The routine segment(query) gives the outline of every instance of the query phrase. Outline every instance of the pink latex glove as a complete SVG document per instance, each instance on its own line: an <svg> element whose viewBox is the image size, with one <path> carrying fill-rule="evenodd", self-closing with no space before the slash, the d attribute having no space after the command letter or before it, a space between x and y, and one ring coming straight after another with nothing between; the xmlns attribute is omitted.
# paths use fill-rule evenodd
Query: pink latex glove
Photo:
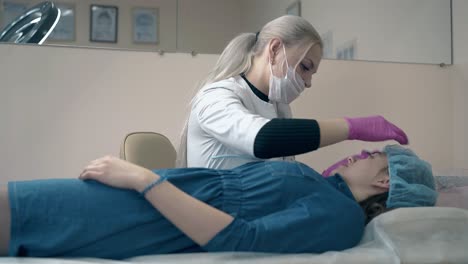
<svg viewBox="0 0 468 264"><path fill-rule="evenodd" d="M382 116L368 116L370 117L354 118L345 118L349 126L349 130L348 139L352 140L356 139L357 140L368 141L373 142L389 140L395 140L401 144L406 145L408 144L408 140L407 136L404 131L388 121Z"/></svg>

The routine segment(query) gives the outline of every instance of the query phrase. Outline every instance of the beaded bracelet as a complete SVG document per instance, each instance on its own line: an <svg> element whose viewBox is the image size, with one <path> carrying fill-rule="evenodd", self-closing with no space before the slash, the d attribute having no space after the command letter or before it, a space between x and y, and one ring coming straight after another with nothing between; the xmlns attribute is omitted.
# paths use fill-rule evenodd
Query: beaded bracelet
<svg viewBox="0 0 468 264"><path fill-rule="evenodd" d="M167 180L167 177L165 176L160 176L159 178L148 185L146 186L140 194L143 196L145 196L147 193L149 191L154 187L162 183Z"/></svg>

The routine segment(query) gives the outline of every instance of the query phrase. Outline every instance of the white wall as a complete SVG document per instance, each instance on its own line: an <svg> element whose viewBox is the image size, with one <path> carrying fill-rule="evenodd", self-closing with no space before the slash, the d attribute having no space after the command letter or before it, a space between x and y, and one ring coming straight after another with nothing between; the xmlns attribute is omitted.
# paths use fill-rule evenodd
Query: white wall
<svg viewBox="0 0 468 264"><path fill-rule="evenodd" d="M304 15L322 34L328 31L333 32L333 47L336 55L336 50L346 43L353 40L357 40L357 50L356 59L363 60L372 60L402 62L437 63L450 63L450 9L449 0L394 0L390 1L382 0L355 0L351 1L333 0L308 0L303 2Z"/></svg>
<svg viewBox="0 0 468 264"><path fill-rule="evenodd" d="M450 63L450 0L354 0L350 1L336 0L302 0L302 16L312 23L319 33L323 35L328 31L332 32L332 48L335 59L337 50L356 39L357 45L356 59L361 60L402 62L435 63ZM285 14L287 5L294 1L264 0L242 0L243 30L253 32L258 31L264 23L274 18Z"/></svg>
<svg viewBox="0 0 468 264"><path fill-rule="evenodd" d="M458 168L468 168L468 117L468 51L467 47L468 39L468 1L464 0L453 0L453 7L454 61L454 65L452 66L451 85L453 88L454 103L453 107L454 117L454 132L453 136L454 154L454 166Z"/></svg>
<svg viewBox="0 0 468 264"><path fill-rule="evenodd" d="M205 0L201 1L189 0L179 0L178 29L178 51L195 51L199 53L211 53L220 54L231 39L241 32L240 28L241 22L240 16L241 8L238 0Z"/></svg>
<svg viewBox="0 0 468 264"><path fill-rule="evenodd" d="M73 177L91 159L107 154L118 155L120 143L126 133L133 131L160 131L169 137L171 141L177 142L179 130L185 117L185 112L194 84L205 72L215 59L215 55L192 58L189 54L166 54L161 57L157 53L29 46L19 45L0 45L0 78L1 82L0 111L0 179L17 179L33 177Z"/></svg>
<svg viewBox="0 0 468 264"><path fill-rule="evenodd" d="M0 48L0 181L18 179L60 177L76 177L89 160L108 154L118 155L120 143L126 133L133 131L158 131L167 135L174 144L178 144L178 136L186 115L187 105L194 91L195 83L201 79L215 63L217 56L211 55L166 54L162 57L155 53L88 49L9 45L2 44ZM450 140L443 140L453 133L452 112L453 96L449 84L451 69L430 65L397 64L324 60L311 88L292 105L297 117L320 118L382 114L403 128L409 135L412 147L424 158L433 163L435 169L451 168L453 161L453 147ZM321 170L338 159L361 150L363 146L373 148L384 144L349 142L298 157L303 161Z"/></svg>
<svg viewBox="0 0 468 264"><path fill-rule="evenodd" d="M263 26L268 22L282 15L286 14L286 8L295 0L239 0L241 8L241 32L256 32L260 31Z"/></svg>

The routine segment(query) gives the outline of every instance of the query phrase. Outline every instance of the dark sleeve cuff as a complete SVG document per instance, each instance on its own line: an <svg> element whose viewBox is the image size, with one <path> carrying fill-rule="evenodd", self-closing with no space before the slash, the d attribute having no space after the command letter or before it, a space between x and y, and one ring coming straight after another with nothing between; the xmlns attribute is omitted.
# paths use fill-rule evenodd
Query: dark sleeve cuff
<svg viewBox="0 0 468 264"><path fill-rule="evenodd" d="M267 159L277 157L291 156L306 153L318 149L320 142L320 129L317 121L310 119L272 119L261 128L254 141L254 155L258 158Z"/></svg>

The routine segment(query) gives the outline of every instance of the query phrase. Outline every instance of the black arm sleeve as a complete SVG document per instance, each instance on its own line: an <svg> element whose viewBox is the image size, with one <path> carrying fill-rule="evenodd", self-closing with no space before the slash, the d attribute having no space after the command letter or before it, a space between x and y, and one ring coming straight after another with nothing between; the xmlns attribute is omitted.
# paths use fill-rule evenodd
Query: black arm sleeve
<svg viewBox="0 0 468 264"><path fill-rule="evenodd" d="M317 121L310 119L272 119L261 128L256 137L254 143L254 155L258 158L266 159L270 158L296 155L312 151L318 149L320 142L320 129Z"/></svg>

